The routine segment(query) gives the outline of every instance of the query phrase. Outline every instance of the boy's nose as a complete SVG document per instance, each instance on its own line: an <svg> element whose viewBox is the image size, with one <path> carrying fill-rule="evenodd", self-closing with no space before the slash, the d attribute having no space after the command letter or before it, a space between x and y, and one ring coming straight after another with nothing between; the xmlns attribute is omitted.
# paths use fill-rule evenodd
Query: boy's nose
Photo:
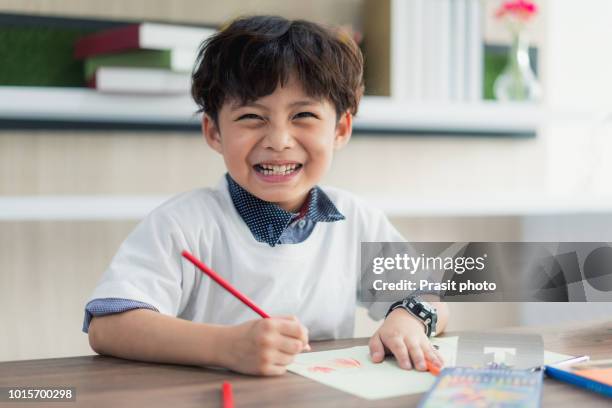
<svg viewBox="0 0 612 408"><path fill-rule="evenodd" d="M284 127L274 127L269 130L266 134L263 140L263 147L271 149L277 151L282 151L289 148L293 147L295 142L293 137L288 129Z"/></svg>

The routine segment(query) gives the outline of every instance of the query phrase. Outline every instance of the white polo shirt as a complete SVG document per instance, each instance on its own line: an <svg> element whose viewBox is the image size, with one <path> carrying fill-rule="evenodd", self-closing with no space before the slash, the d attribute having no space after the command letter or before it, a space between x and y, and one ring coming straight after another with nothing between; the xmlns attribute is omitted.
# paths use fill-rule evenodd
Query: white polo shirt
<svg viewBox="0 0 612 408"><path fill-rule="evenodd" d="M256 240L234 206L227 188L227 182L224 177L215 188L199 189L176 196L153 211L135 228L123 243L89 299L113 298L127 299L148 304L165 314L196 322L232 325L260 317L214 282L180 255L186 249L222 276L270 315L295 315L308 328L311 340L352 337L359 286L361 242L405 241L381 212L371 208L350 193L330 187L322 188L346 219L330 223L317 223L309 237L302 243L272 246ZM389 304L368 304L370 316L378 319L383 317Z"/></svg>

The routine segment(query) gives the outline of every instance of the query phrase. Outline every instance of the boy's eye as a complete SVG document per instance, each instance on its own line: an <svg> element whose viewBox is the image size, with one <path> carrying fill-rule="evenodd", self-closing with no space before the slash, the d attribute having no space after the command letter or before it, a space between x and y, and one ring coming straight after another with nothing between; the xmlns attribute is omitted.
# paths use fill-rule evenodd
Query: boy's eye
<svg viewBox="0 0 612 408"><path fill-rule="evenodd" d="M314 113L310 112L300 112L293 117L296 118L305 118L310 117L317 118L317 117Z"/></svg>
<svg viewBox="0 0 612 408"><path fill-rule="evenodd" d="M245 114L239 117L237 120L250 119L264 119L260 116L252 113L247 113L249 114Z"/></svg>

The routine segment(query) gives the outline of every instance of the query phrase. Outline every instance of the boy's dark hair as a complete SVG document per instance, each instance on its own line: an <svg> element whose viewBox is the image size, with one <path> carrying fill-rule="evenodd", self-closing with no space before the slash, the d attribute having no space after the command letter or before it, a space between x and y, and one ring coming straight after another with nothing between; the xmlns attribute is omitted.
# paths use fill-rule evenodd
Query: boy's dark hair
<svg viewBox="0 0 612 408"><path fill-rule="evenodd" d="M273 93L279 84L285 85L291 74L295 73L306 93L313 98L327 98L334 104L338 117L347 110L355 115L363 92L363 56L354 41L346 33L326 28L311 22L300 20L291 21L277 16L254 16L237 19L224 29L203 42L199 50L196 64L192 76L191 95L199 107L198 112L205 112L217 123L218 113L225 101L234 100L244 104Z"/></svg>

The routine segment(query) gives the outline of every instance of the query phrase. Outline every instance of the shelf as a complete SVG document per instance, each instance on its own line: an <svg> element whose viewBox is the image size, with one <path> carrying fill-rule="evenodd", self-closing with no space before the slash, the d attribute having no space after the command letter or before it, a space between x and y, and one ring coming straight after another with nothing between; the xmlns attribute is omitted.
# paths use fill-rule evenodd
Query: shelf
<svg viewBox="0 0 612 408"><path fill-rule="evenodd" d="M535 136L538 128L546 119L544 112L538 105L527 103L501 103L493 101L484 101L473 103L419 103L399 101L384 97L364 97L355 120L355 127L362 131L380 131L401 132L405 131L417 134L440 134L508 136L520 136L524 137Z"/></svg>
<svg viewBox="0 0 612 408"><path fill-rule="evenodd" d="M141 219L153 209L171 197L167 196L61 196L49 195L47 196L0 196L0 221L67 221L90 220L136 220Z"/></svg>
<svg viewBox="0 0 612 408"><path fill-rule="evenodd" d="M188 96L152 96L104 94L91 89L80 88L9 87L4 85L0 90L0 120L57 121L91 122L144 123L160 124L167 123L198 124L198 117L194 114L196 107Z"/></svg>
<svg viewBox="0 0 612 408"><path fill-rule="evenodd" d="M502 196L439 197L423 199L401 196L367 194L363 196L368 203L383 210L389 217L461 217L484 216L531 216L585 214L612 214L612 197L577 197L546 195L539 196L525 193ZM166 196L0 196L0 221L54 221L139 220L170 197Z"/></svg>
<svg viewBox="0 0 612 408"><path fill-rule="evenodd" d="M145 129L199 129L199 115L195 114L196 106L189 96L154 96L106 94L83 88L57 88L0 86L0 127L74 128L95 129L106 128ZM399 102L387 97L364 97L354 122L354 130L358 133L388 133L430 135L474 135L527 137L535 135L538 127L545 118L542 109L533 104L511 103L503 104L492 101L458 104L444 104Z"/></svg>

